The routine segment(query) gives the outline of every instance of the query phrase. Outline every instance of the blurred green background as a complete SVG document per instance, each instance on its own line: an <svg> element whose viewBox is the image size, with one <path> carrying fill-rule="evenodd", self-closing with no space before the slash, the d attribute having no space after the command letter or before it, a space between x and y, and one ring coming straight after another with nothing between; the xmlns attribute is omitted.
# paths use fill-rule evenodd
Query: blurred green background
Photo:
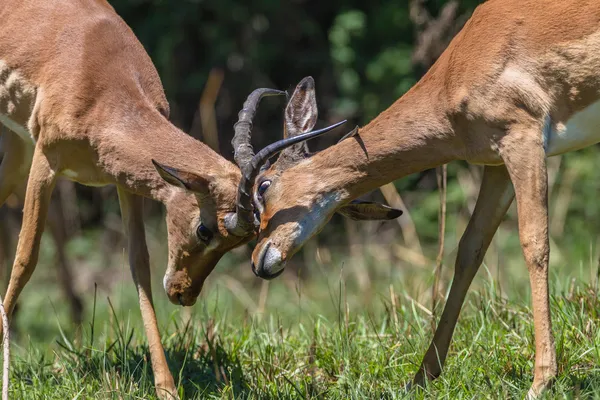
<svg viewBox="0 0 600 400"><path fill-rule="evenodd" d="M320 126L347 117L351 124L365 124L410 88L431 65L480 2L473 0L450 1L268 0L114 0L110 2L139 37L159 71L171 108L171 120L180 128L217 149L227 158L232 159L232 128L245 97L257 86L291 90L300 79L311 74L316 82ZM391 284L404 304L418 304L429 311L438 243L439 196L435 169L410 176L368 196L404 207L406 214L397 221L357 223L336 216L318 237L312 239L292 261L281 278L271 282L262 281L251 274L249 257L253 243L232 252L221 261L205 285L199 303L190 311L168 304L160 283L167 259L166 232L161 205L147 201L147 231L155 285L154 296L163 327L185 318L221 311L237 317L268 313L291 323L300 319L299 310L336 317L340 306L330 290L344 283L349 310L371 314L385 309ZM30 284L24 289L14 325L20 344L53 343L60 335L60 327L72 333L70 304L61 288L57 265L67 263L72 271L72 290L82 301L84 313L76 318L89 324L97 284L98 320L111 318L106 299L110 297L122 317L140 320L126 259L115 188L86 188L62 181L54 197L55 236L46 231L39 265ZM552 293L568 292L572 281L597 282L599 224L597 146L549 160ZM513 205L495 238L473 288L494 282L501 297L527 302L529 295L526 268L522 259ZM448 166L447 218L440 295L445 297L451 278L457 244L475 204L482 168L454 162ZM257 149L281 137L283 102L272 98L261 103L253 133L253 143ZM15 196L0 211L0 262L7 277L20 223L20 200ZM340 138L334 134L310 144L312 149L324 148Z"/></svg>
<svg viewBox="0 0 600 400"><path fill-rule="evenodd" d="M232 159L232 127L245 97L258 86L291 90L302 77L310 75L316 79L320 125L347 117L351 124L365 124L411 87L435 60L469 16L478 1L311 1L274 1L190 0L173 2L164 0L115 0L110 2L133 30L150 55L159 72L171 107L171 119L178 127L218 149L225 157ZM319 279L318 268L344 270L361 291L371 292L372 285L391 283L396 276L421 296L429 295L437 249L439 198L435 172L431 169L395 182L395 190L371 193L371 197L398 205L401 200L407 213L396 222L378 223L356 223L337 217L293 259L283 278L271 284L277 286ZM95 282L107 292L121 279L130 279L124 260L124 245L115 188L89 188L62 182L55 196L55 211L52 215L64 229L66 251L65 260L73 271L74 290L79 295L89 292ZM576 272L582 263L588 268L597 259L598 217L595 147L550 159L552 259L553 271ZM442 290L448 285L458 240L468 220L477 196L481 168L455 162L448 169L447 223ZM485 259L495 277L512 289L511 279L519 280L517 286L527 288L525 269L520 253L513 207ZM162 206L148 202L148 231L155 274L155 297L161 302L165 297L159 285L166 263L166 238ZM263 284L251 274L248 261L252 243L221 260L202 294L210 297L211 283L224 274L248 291ZM253 143L257 149L281 137L283 102L273 98L261 104L253 133ZM18 197L2 208L2 265L6 275L13 255L20 219ZM40 266L33 277L47 283L55 277L55 265L59 260L53 235L46 234ZM340 138L334 134L310 144L313 149L324 148ZM48 296L61 285L48 284ZM34 290L30 285L23 296ZM588 278L596 272L588 270ZM45 328L39 327L41 337Z"/></svg>

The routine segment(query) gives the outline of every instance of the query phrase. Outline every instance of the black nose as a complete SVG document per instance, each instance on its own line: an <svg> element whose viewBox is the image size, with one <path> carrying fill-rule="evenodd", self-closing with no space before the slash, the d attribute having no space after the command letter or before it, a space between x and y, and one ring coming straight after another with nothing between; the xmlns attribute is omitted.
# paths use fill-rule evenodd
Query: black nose
<svg viewBox="0 0 600 400"><path fill-rule="evenodd" d="M180 292L177 296L177 297L179 304L179 305L184 306L183 301L182 295Z"/></svg>
<svg viewBox="0 0 600 400"><path fill-rule="evenodd" d="M257 270L255 265L252 261L251 267L252 265L252 270L253 272L256 276L266 280L271 280L278 277L278 276L282 274L284 269L282 269L276 273L274 274L269 274L265 272L262 268Z"/></svg>

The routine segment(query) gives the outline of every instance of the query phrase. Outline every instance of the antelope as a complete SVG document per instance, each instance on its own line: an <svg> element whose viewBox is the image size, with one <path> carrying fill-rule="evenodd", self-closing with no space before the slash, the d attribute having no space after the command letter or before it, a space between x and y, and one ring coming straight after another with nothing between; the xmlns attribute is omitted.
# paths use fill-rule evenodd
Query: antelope
<svg viewBox="0 0 600 400"><path fill-rule="evenodd" d="M550 386L557 373L556 351L551 325L548 283L549 242L548 231L547 157L587 147L600 141L600 5L597 1L491 0L477 7L469 20L437 61L418 83L372 121L337 144L309 157L299 144L318 135L307 133L317 116L314 81L309 76L299 83L286 109L284 139L257 153L240 181L240 197L250 193L260 220L260 230L252 258L252 267L258 276L271 279L281 273L288 259L329 221L333 213L347 206L353 199L382 185L413 173L458 160L485 166L476 208L460 241L450 293L432 341L412 382L417 386L440 375L465 296L496 230L512 201L516 197L520 241L530 277L535 338L534 380L527 396L534 399ZM273 165L266 167L267 160L282 150L282 154Z"/></svg>
<svg viewBox="0 0 600 400"><path fill-rule="evenodd" d="M172 303L187 307L194 304L206 278L224 253L251 240L255 235L253 210L237 206L237 190L241 175L239 168L204 145L178 129L168 121L169 108L158 73L141 44L130 29L105 0L84 0L69 2L24 0L16 2L3 2L0 6L0 109L0 122L8 129L3 135L4 156L0 169L0 206L28 175L23 212L23 221L5 300L6 311L11 315L18 297L35 269L51 194L58 178L62 177L90 186L116 185L125 231L128 236L129 264L138 295L146 335L148 339L156 391L160 399L177 398L177 390L167 364L153 305L148 252L144 233L143 200L146 196L165 204L169 254L167 268L163 281L165 292ZM234 131L239 134L248 130L261 97L285 93L275 90L255 90L245 102Z"/></svg>

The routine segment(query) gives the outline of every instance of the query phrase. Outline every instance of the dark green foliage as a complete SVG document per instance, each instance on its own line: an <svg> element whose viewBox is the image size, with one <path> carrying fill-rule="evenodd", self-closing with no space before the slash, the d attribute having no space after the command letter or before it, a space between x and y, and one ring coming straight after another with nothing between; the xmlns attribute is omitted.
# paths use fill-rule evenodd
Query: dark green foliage
<svg viewBox="0 0 600 400"><path fill-rule="evenodd" d="M160 74L173 110L172 119L186 131L190 129L202 89L212 67L225 70L224 85L217 104L221 149L229 157L233 122L244 99L254 88L265 85L289 90L304 76L311 75L316 79L321 119L343 116L353 118L356 123L364 123L388 106L417 80L410 61L415 39L414 27L409 18L409 2L388 0L369 1L347 0L320 1L310 0L287 1L265 0L246 2L235 0L180 0L175 2L163 0L112 0L111 4L132 28L149 53ZM256 142L261 145L280 137L281 105L275 100L261 107L261 123L257 125ZM434 17L446 1L431 1L426 3ZM463 1L460 9L468 13L479 1Z"/></svg>

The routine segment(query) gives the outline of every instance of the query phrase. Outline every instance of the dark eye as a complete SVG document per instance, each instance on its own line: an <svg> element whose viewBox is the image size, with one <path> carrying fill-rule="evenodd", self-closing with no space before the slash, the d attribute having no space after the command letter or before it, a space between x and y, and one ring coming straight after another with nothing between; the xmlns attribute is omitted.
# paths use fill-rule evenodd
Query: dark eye
<svg viewBox="0 0 600 400"><path fill-rule="evenodd" d="M201 223L198 227L196 233L197 233L197 237L203 242L207 244L210 242L213 236L212 232L205 226Z"/></svg>
<svg viewBox="0 0 600 400"><path fill-rule="evenodd" d="M271 184L271 181L267 180L264 180L259 186L257 190L257 193L260 198L262 198L264 194Z"/></svg>

